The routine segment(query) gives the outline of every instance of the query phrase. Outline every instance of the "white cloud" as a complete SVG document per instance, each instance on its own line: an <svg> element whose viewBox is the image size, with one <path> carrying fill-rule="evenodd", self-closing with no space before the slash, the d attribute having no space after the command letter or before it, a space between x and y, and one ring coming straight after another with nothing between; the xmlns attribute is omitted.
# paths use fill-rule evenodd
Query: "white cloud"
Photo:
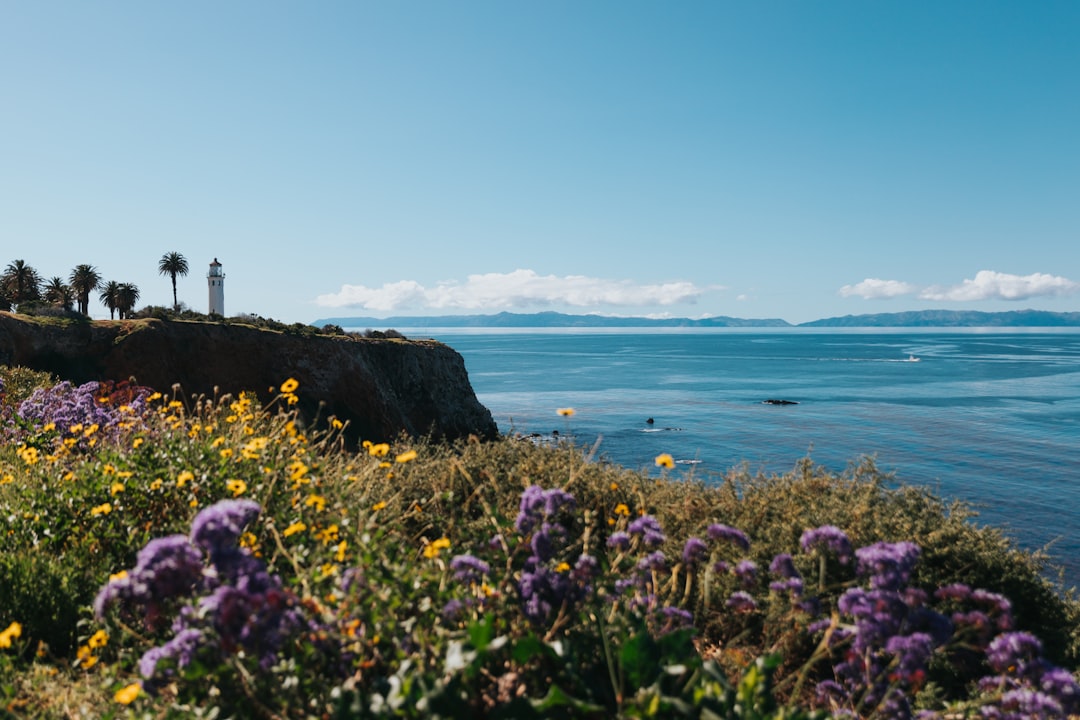
<svg viewBox="0 0 1080 720"><path fill-rule="evenodd" d="M974 279L964 279L961 284L946 288L930 287L923 290L919 295L921 299L938 301L1021 300L1043 296L1058 296L1072 294L1080 291L1080 284L1063 277L1040 273L1022 276L986 270L978 272Z"/></svg>
<svg viewBox="0 0 1080 720"><path fill-rule="evenodd" d="M855 295L868 299L891 298L914 293L918 291L917 287L909 283L893 280L885 280L874 278L868 278L854 285L845 285L839 290L839 294L844 297Z"/></svg>
<svg viewBox="0 0 1080 720"><path fill-rule="evenodd" d="M471 275L462 283L446 281L429 288L410 280L384 284L381 288L371 288L361 285L343 285L339 292L316 297L316 304L325 307L350 307L383 312L411 309L468 310L505 310L556 305L579 307L602 306L608 307L662 305L695 302L705 291L692 283L683 281L659 284L641 285L625 280L613 280L574 275L561 277L551 275L541 276L530 270L519 269L512 272Z"/></svg>

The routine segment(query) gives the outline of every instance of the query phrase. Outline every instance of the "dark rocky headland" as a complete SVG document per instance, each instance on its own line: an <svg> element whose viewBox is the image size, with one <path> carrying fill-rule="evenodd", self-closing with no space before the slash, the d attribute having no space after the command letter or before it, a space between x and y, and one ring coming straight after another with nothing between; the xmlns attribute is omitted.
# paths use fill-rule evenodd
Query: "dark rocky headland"
<svg viewBox="0 0 1080 720"><path fill-rule="evenodd" d="M490 439L498 434L490 412L477 401L461 356L442 342L297 334L236 324L150 319L114 321L84 321L29 317L0 311L0 365L16 365L49 372L78 384L94 380L134 381L171 395L177 383L186 397L251 391L267 401L289 376L300 382L299 408L304 418L335 416L349 423L348 438L382 441L402 433L451 440L472 435Z"/></svg>

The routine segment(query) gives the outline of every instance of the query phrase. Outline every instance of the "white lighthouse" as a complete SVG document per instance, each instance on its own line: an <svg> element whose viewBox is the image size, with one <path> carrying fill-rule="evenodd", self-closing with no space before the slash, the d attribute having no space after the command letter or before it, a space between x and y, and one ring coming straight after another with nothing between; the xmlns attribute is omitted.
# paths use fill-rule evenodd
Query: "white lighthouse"
<svg viewBox="0 0 1080 720"><path fill-rule="evenodd" d="M210 265L208 275L209 306L208 313L212 315L224 316L224 291L223 287L224 277L221 266L216 257Z"/></svg>

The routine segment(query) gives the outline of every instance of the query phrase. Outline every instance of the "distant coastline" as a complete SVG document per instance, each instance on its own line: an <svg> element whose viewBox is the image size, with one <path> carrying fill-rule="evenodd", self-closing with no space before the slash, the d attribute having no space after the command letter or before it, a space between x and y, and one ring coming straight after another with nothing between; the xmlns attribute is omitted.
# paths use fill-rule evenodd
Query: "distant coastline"
<svg viewBox="0 0 1080 720"><path fill-rule="evenodd" d="M778 318L749 319L720 316L699 319L675 318L618 317L598 315L577 315L554 312L432 316L352 317L335 317L319 319L311 323L317 326L336 325L346 328L402 327L417 328L669 328L829 328L882 328L1039 327L1080 327L1080 312L1055 312L1030 310L995 312L933 310L841 316L794 324Z"/></svg>

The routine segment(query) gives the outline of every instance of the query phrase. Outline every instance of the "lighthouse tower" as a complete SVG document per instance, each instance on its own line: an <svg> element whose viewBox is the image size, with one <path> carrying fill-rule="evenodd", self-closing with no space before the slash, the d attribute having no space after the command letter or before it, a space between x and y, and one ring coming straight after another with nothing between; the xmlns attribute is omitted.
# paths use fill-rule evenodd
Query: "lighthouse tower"
<svg viewBox="0 0 1080 720"><path fill-rule="evenodd" d="M223 287L224 277L221 266L216 257L210 265L208 275L209 305L208 314L215 315L224 316L224 291Z"/></svg>

